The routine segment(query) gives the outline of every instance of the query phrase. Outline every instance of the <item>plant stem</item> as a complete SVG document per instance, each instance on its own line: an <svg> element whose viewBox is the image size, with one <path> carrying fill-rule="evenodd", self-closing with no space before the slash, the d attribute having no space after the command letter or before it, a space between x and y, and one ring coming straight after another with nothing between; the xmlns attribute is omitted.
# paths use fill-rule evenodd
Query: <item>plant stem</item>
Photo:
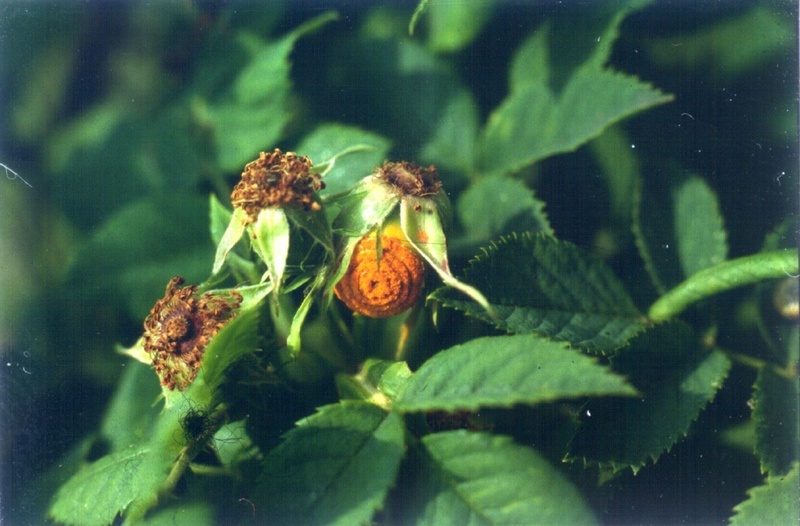
<svg viewBox="0 0 800 526"><path fill-rule="evenodd" d="M696 273L665 294L652 305L649 311L649 318L653 321L664 321L677 315L690 305L700 300L722 292L768 279L798 274L798 254L796 250L787 249L760 253L724 262Z"/></svg>

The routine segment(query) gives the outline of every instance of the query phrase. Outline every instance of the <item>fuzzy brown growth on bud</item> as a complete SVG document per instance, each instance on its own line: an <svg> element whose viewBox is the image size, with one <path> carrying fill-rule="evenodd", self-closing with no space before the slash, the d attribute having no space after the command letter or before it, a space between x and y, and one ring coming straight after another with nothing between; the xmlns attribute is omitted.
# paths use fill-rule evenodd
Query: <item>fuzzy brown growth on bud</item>
<svg viewBox="0 0 800 526"><path fill-rule="evenodd" d="M197 286L180 287L184 281L182 277L174 277L167 286L164 297L156 302L144 322L144 349L152 359L155 370L161 380L161 384L171 390L177 389L182 390L189 386L198 374L205 348L219 331L234 315L242 300L241 295L235 292L223 296L210 293L197 296Z"/></svg>
<svg viewBox="0 0 800 526"><path fill-rule="evenodd" d="M414 163L405 161L398 162L386 162L382 167L378 169L375 175L377 178L390 184L396 188L402 196L408 196L421 197L435 195L441 189L442 185L438 178L438 174L435 167L431 166L424 168Z"/></svg>
<svg viewBox="0 0 800 526"><path fill-rule="evenodd" d="M258 159L247 164L244 169L241 181L234 187L231 196L233 206L242 208L247 214L250 222L254 222L262 208L294 204L302 206L304 210L318 211L321 207L315 199L314 193L324 188L324 183L318 174L309 172L312 165L311 160L304 156L299 156L292 152L283 153L279 148L270 153L261 152Z"/></svg>

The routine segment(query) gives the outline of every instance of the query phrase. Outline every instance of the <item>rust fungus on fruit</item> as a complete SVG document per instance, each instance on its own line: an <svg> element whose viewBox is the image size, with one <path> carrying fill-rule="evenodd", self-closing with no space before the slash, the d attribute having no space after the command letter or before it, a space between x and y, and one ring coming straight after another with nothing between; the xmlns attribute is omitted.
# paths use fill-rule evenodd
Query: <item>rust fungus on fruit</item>
<svg viewBox="0 0 800 526"><path fill-rule="evenodd" d="M307 157L291 152L283 153L279 148L270 153L261 152L258 159L247 164L244 169L241 180L233 189L231 196L233 206L242 208L247 214L250 222L254 222L262 208L294 204L302 206L304 210L318 211L322 207L315 199L314 193L324 188L324 183L318 174L309 172L313 162Z"/></svg>
<svg viewBox="0 0 800 526"><path fill-rule="evenodd" d="M414 163L405 161L398 162L386 162L382 167L378 169L375 175L377 178L390 184L398 190L401 196L406 196L423 197L437 194L443 185L438 180L438 174L434 165L424 168Z"/></svg>
<svg viewBox="0 0 800 526"><path fill-rule="evenodd" d="M347 271L334 290L337 296L352 310L369 317L378 318L390 317L406 310L415 304L421 295L424 283L424 266L417 256L399 238L386 235L381 236L382 253L379 260L376 244L376 237L374 233L361 239L356 246Z"/></svg>
<svg viewBox="0 0 800 526"><path fill-rule="evenodd" d="M157 301L144 322L144 349L152 359L155 370L161 380L161 384L171 390L176 388L182 390L192 383L198 373L206 346L228 320L233 317L242 300L241 295L235 291L223 296L210 293L197 295L197 286L180 287L184 281L182 277L174 277L167 286L164 297Z"/></svg>

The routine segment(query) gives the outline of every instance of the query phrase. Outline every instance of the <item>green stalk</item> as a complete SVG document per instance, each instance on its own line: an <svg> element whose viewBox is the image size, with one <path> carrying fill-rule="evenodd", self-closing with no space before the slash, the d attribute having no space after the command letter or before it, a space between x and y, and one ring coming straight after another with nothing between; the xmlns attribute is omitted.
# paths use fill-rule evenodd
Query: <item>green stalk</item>
<svg viewBox="0 0 800 526"><path fill-rule="evenodd" d="M798 254L796 250L787 249L760 253L724 262L696 273L658 299L650 308L648 315L652 321L664 321L677 315L690 305L698 301L719 293L739 287L756 283L768 279L778 278L798 274Z"/></svg>

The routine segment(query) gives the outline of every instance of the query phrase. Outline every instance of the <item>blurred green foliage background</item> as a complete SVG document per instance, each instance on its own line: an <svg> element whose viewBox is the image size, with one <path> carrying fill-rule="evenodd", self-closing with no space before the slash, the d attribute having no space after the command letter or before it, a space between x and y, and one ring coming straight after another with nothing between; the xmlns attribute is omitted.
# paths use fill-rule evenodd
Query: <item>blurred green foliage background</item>
<svg viewBox="0 0 800 526"><path fill-rule="evenodd" d="M591 8L578 3L474 2L461 13L431 8L412 39L406 32L414 3L256 2L8 2L0 5L0 161L26 179L0 178L0 417L2 421L2 513L15 517L36 517L42 502L31 483L90 429L94 429L127 360L112 351L118 342L129 346L141 333L141 321L169 278L179 274L196 283L206 278L214 253L208 230L208 194L213 191L224 202L243 165L263 149L323 149L310 144L309 134L322 125L359 127L365 142L375 144L375 165L387 158L436 163L453 198L467 188L477 167L459 146L458 133L469 133L469 124L483 122L509 91L509 59L523 40L546 19L551 22L553 60L567 71L594 39ZM676 173L700 173L717 192L728 229L731 258L759 250L765 234L797 208L797 5L792 2L658 2L627 18L611 56L610 66L653 83L676 100L623 123L624 134L643 174L657 178ZM626 205L611 201L591 146L547 159L519 175L545 203L556 235L602 253L621 276L639 275L641 264L626 230L617 228L615 213ZM339 17L301 36L296 28L332 9ZM247 87L254 81L272 96L260 99ZM450 130L440 128L448 111L459 116ZM458 225L469 248L469 219ZM491 167L491 156L482 156L483 171ZM436 137L450 135L448 151ZM242 150L238 144L261 144L252 151ZM626 511L629 521L639 512Z"/></svg>

